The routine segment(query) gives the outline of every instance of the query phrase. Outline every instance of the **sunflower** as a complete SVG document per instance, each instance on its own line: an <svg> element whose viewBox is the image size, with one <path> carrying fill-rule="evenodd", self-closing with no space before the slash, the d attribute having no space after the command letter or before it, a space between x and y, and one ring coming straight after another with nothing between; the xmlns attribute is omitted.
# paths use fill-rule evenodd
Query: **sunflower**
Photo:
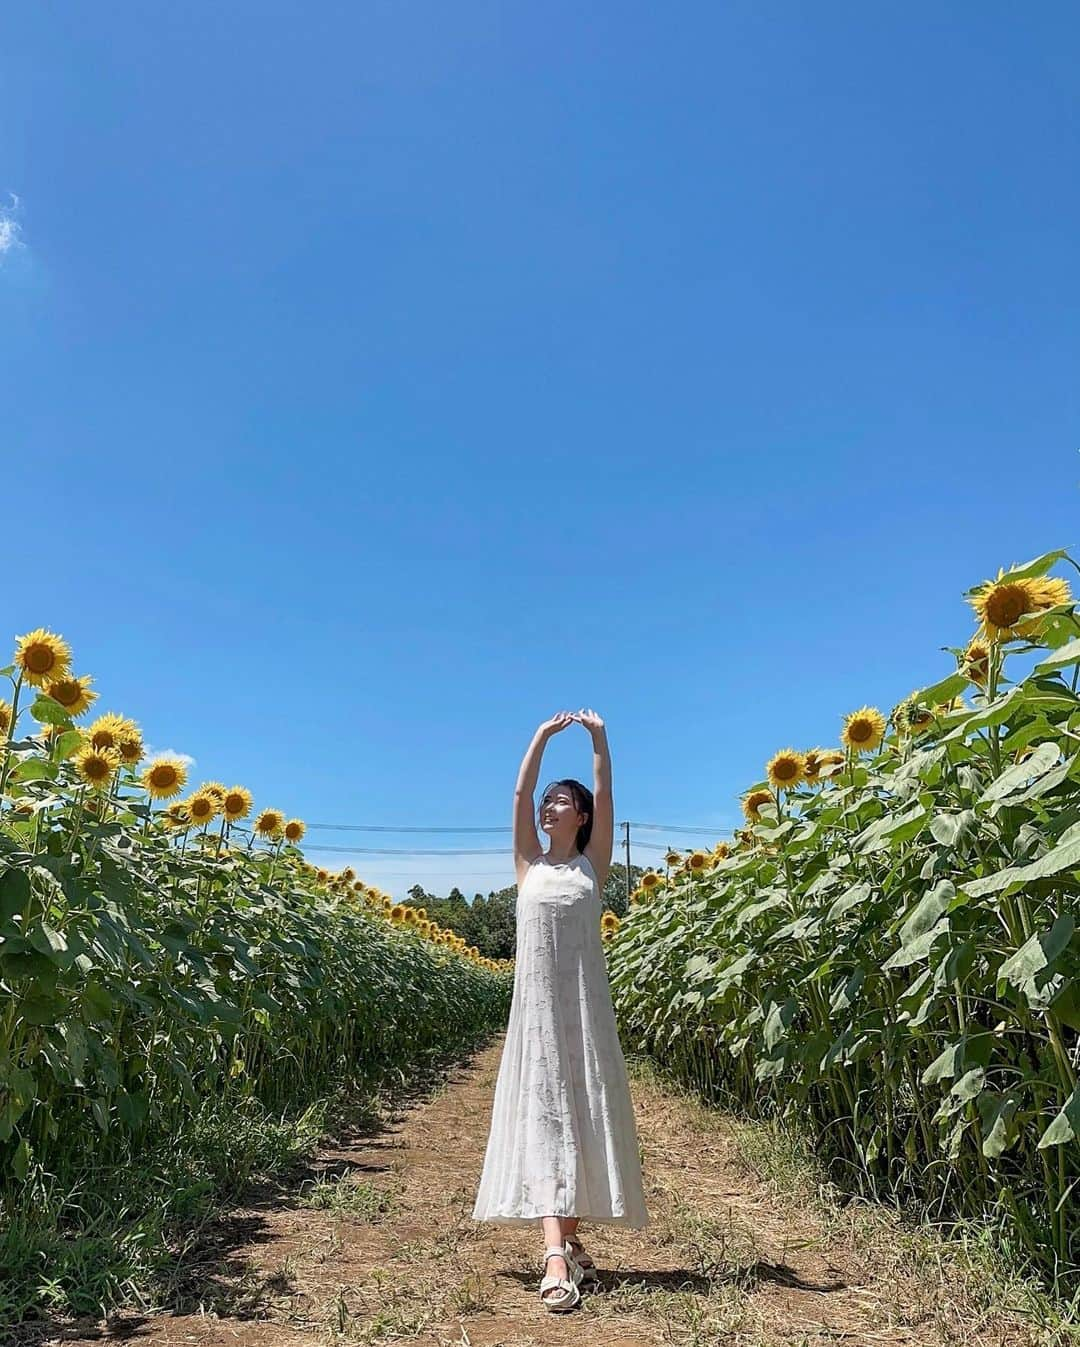
<svg viewBox="0 0 1080 1347"><path fill-rule="evenodd" d="M990 646L976 637L971 640L961 656L960 671L969 681L979 686L985 686L989 678Z"/></svg>
<svg viewBox="0 0 1080 1347"><path fill-rule="evenodd" d="M731 848L729 844L725 842L718 842L713 850L713 854L719 862L730 857L731 853Z"/></svg>
<svg viewBox="0 0 1080 1347"><path fill-rule="evenodd" d="M771 792L762 788L748 793L741 801L741 805L745 818L751 822L758 822L761 818L760 810L763 805L775 803Z"/></svg>
<svg viewBox="0 0 1080 1347"><path fill-rule="evenodd" d="M166 756L159 756L151 761L142 773L141 781L153 799L167 799L179 794L186 783L187 770L183 762L178 758Z"/></svg>
<svg viewBox="0 0 1080 1347"><path fill-rule="evenodd" d="M834 775L846 762L846 755L840 750L824 750L819 754L818 767L819 777L824 780Z"/></svg>
<svg viewBox="0 0 1080 1347"><path fill-rule="evenodd" d="M115 713L104 713L88 726L86 731L90 743L97 748L112 748L119 751L121 741L129 732L130 723L123 717Z"/></svg>
<svg viewBox="0 0 1080 1347"><path fill-rule="evenodd" d="M390 911L390 919L395 923L399 923L405 921L405 907L401 904L395 904Z"/></svg>
<svg viewBox="0 0 1080 1347"><path fill-rule="evenodd" d="M121 726L118 731L118 746L121 759L124 764L133 767L137 766L144 756L145 751L140 728L133 720L124 718Z"/></svg>
<svg viewBox="0 0 1080 1347"><path fill-rule="evenodd" d="M12 720L12 708L11 703L0 697L0 732L6 735L11 726Z"/></svg>
<svg viewBox="0 0 1080 1347"><path fill-rule="evenodd" d="M233 823L247 816L251 811L253 804L253 798L251 792L242 786L234 785L225 794L222 806L222 811L228 823Z"/></svg>
<svg viewBox="0 0 1080 1347"><path fill-rule="evenodd" d="M258 835L277 840L282 836L285 822L284 816L281 811L274 809L264 809L257 818L255 822L255 831Z"/></svg>
<svg viewBox="0 0 1080 1347"><path fill-rule="evenodd" d="M885 718L877 708L865 706L845 717L841 740L844 744L857 752L870 751L879 746L884 736L886 725Z"/></svg>
<svg viewBox="0 0 1080 1347"><path fill-rule="evenodd" d="M687 860L687 864L691 871L698 871L702 870L706 867L707 859L706 853L698 850L691 853Z"/></svg>
<svg viewBox="0 0 1080 1347"><path fill-rule="evenodd" d="M918 699L917 693L913 692L893 709L891 717L898 734L902 737L919 735L932 726L934 722L934 712Z"/></svg>
<svg viewBox="0 0 1080 1347"><path fill-rule="evenodd" d="M673 867L679 865L682 860L681 853L671 848L665 855L665 860L668 865Z"/></svg>
<svg viewBox="0 0 1080 1347"><path fill-rule="evenodd" d="M771 784L777 789L792 789L803 781L806 773L805 756L789 748L775 754L766 766L767 776Z"/></svg>
<svg viewBox="0 0 1080 1347"><path fill-rule="evenodd" d="M340 873L340 877L350 882L356 878L355 872L352 868L347 866Z"/></svg>
<svg viewBox="0 0 1080 1347"><path fill-rule="evenodd" d="M75 770L81 779L91 790L103 791L109 786L112 776L119 766L119 754L113 749L99 749L89 745L80 749L74 759Z"/></svg>
<svg viewBox="0 0 1080 1347"><path fill-rule="evenodd" d="M46 695L64 707L70 718L76 718L84 713L98 697L98 693L90 689L90 685L93 680L91 675L71 676L60 678L48 683L45 689Z"/></svg>
<svg viewBox="0 0 1080 1347"><path fill-rule="evenodd" d="M224 807L224 803L227 790L223 783L216 781L211 781L200 784L199 793L208 794L215 800L218 812L222 812Z"/></svg>
<svg viewBox="0 0 1080 1347"><path fill-rule="evenodd" d="M649 870L643 874L640 881L641 885L645 890L649 890L655 887L660 881L660 877L656 872Z"/></svg>
<svg viewBox="0 0 1080 1347"><path fill-rule="evenodd" d="M171 829L180 829L190 827L192 822L185 801L176 801L160 813L159 817L163 825Z"/></svg>
<svg viewBox="0 0 1080 1347"><path fill-rule="evenodd" d="M203 826L209 823L220 811L215 797L200 788L187 799L187 809L193 824L199 826Z"/></svg>
<svg viewBox="0 0 1080 1347"><path fill-rule="evenodd" d="M603 913L601 920L601 934L610 936L615 934L619 930L620 924L619 917L613 911L607 910Z"/></svg>
<svg viewBox="0 0 1080 1347"><path fill-rule="evenodd" d="M51 682L66 679L70 674L71 651L67 643L60 636L40 628L17 638L15 661L24 682L43 689Z"/></svg>
<svg viewBox="0 0 1080 1347"><path fill-rule="evenodd" d="M330 878L329 871L323 868L319 868L316 873L316 879L318 884L323 885L327 884Z"/></svg>
<svg viewBox="0 0 1080 1347"><path fill-rule="evenodd" d="M804 756L805 778L806 782L812 784L816 783L820 779L821 759L824 749L816 748L807 752Z"/></svg>
<svg viewBox="0 0 1080 1347"><path fill-rule="evenodd" d="M1068 583L1056 577L1011 578L1000 569L997 578L985 582L968 597L981 623L981 634L988 640L997 642L1033 635L1039 628L1039 617L1024 622L1020 618L1072 601Z"/></svg>
<svg viewBox="0 0 1080 1347"><path fill-rule="evenodd" d="M302 820L293 818L287 821L284 830L284 834L287 841L294 844L298 843L303 837L306 830L306 826Z"/></svg>

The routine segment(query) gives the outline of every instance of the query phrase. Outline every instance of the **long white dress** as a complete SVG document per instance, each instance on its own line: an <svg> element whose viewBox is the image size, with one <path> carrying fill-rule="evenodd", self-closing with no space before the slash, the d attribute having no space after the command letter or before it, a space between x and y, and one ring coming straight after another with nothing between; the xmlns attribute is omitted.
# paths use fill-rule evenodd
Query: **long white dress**
<svg viewBox="0 0 1080 1347"><path fill-rule="evenodd" d="M544 1215L575 1216L583 1220L642 1228L648 1224L634 1117L625 1062L617 1030L600 931L602 900L592 863L581 853L565 863L550 864L543 857L532 863L519 889L516 906L516 966L509 1020L496 1083L486 1152L472 1219L497 1224L533 1224Z"/></svg>

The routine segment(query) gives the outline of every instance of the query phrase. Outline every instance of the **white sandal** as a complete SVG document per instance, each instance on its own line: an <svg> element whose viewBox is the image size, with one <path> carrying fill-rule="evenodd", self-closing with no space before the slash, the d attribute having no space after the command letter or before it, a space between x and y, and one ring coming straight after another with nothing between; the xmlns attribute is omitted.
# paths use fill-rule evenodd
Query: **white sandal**
<svg viewBox="0 0 1080 1347"><path fill-rule="evenodd" d="M561 1257L565 1260L570 1279L560 1278L550 1275L543 1276L539 1288L539 1295L546 1309L553 1311L565 1311L573 1308L580 1302L581 1296L578 1288L582 1278L582 1269L563 1244L550 1246L545 1250L544 1268L551 1257ZM559 1288L560 1294L549 1296L544 1293Z"/></svg>
<svg viewBox="0 0 1080 1347"><path fill-rule="evenodd" d="M589 1286L599 1281L598 1271L592 1258L588 1255L580 1241L574 1236L567 1236L565 1242L566 1249L574 1258L582 1272L582 1284Z"/></svg>

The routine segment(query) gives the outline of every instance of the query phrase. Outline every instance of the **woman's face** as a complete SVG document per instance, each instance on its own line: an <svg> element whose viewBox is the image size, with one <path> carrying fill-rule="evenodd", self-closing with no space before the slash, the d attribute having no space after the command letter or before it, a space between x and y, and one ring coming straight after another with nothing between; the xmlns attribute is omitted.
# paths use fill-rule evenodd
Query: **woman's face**
<svg viewBox="0 0 1080 1347"><path fill-rule="evenodd" d="M540 808L541 827L549 836L563 838L575 837L580 826L584 823L587 816L577 810L570 792L566 787L558 787L546 794Z"/></svg>

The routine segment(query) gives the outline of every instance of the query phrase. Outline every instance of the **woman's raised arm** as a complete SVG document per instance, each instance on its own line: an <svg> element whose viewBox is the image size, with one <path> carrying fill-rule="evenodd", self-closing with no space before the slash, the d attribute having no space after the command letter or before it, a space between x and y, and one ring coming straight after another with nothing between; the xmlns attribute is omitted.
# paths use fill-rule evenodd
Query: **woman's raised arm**
<svg viewBox="0 0 1080 1347"><path fill-rule="evenodd" d="M537 729L521 763L514 795L513 824L513 850L519 884L527 867L540 855L542 850L536 830L533 809L533 798L539 774L540 765L547 740L573 722L575 718L568 712L559 712L549 720L542 723Z"/></svg>
<svg viewBox="0 0 1080 1347"><path fill-rule="evenodd" d="M611 866L614 834L614 818L610 751L603 720L590 708L583 708L574 716L589 732L593 740L594 806L595 812L590 839L584 851L593 865L601 891Z"/></svg>

